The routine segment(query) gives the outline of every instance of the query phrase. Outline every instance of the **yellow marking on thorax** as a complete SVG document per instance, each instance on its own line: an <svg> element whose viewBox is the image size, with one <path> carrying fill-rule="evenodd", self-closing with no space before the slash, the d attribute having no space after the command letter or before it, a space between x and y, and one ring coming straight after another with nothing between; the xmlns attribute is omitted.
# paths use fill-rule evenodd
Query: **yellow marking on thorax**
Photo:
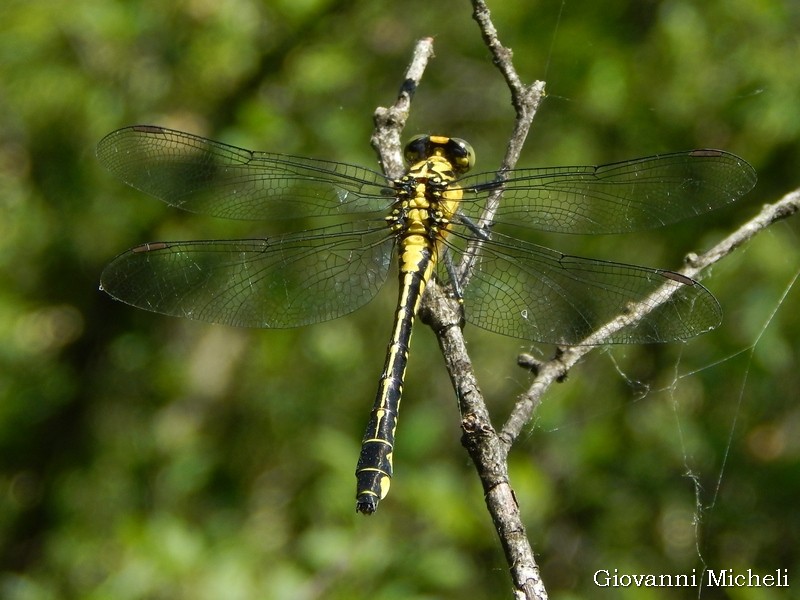
<svg viewBox="0 0 800 600"><path fill-rule="evenodd" d="M455 177L452 164L441 155L436 154L414 165L408 170L408 175L417 181L413 196L406 201L406 223L401 260L401 270L406 273L418 270L422 258L421 249L431 246L432 257L427 266L423 280L427 281L435 266L437 252L449 232L449 222L456 211L464 193L459 188L447 189L437 198L431 189L430 178L445 182L452 181ZM429 230L435 228L436 238L432 240Z"/></svg>

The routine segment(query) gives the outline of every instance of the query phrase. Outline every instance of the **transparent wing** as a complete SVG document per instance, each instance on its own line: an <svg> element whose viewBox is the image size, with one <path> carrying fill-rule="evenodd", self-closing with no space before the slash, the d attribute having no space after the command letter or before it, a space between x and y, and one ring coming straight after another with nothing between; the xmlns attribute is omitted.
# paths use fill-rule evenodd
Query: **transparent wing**
<svg viewBox="0 0 800 600"><path fill-rule="evenodd" d="M298 218L378 211L385 211L394 198L391 183L382 174L349 164L247 150L189 134L156 126L131 126L112 132L100 141L97 148L97 155L101 163L124 182L173 206L187 211L226 218L252 220Z"/></svg>
<svg viewBox="0 0 800 600"><path fill-rule="evenodd" d="M626 326L598 343L640 343L665 342L689 338L715 328L721 322L721 309L712 294L697 282L670 271L564 255L556 251L494 233L492 240L485 242L478 257L474 273L462 291L466 320L477 326L501 334L533 341L569 345L578 344L612 319L627 312L632 303L645 301L654 308L638 322Z"/></svg>
<svg viewBox="0 0 800 600"><path fill-rule="evenodd" d="M394 240L385 224L360 222L340 225L269 238L221 241L165 242L144 244L119 255L105 268L101 276L101 288L117 299L140 308L163 314L244 327L282 328L304 325L333 319L353 311L372 299L385 281L392 258Z"/></svg>
<svg viewBox="0 0 800 600"><path fill-rule="evenodd" d="M500 186L505 190L496 217L496 222L548 231L584 234L618 233L655 228L710 211L736 200L754 187L757 178L754 169L743 159L724 151L703 149L653 156L599 166L539 168L508 171L506 182L498 182L496 174L484 173L463 178L455 184L465 189L465 200L461 211L472 219L476 219L483 208L482 199Z"/></svg>

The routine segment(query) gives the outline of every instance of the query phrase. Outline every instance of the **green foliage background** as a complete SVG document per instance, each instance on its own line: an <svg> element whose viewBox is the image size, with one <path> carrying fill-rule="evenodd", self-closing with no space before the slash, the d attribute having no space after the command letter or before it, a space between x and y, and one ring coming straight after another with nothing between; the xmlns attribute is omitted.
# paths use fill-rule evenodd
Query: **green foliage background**
<svg viewBox="0 0 800 600"><path fill-rule="evenodd" d="M436 52L414 102L407 133L438 132L472 140L484 171L497 167L514 119L507 92L481 41L467 2L207 1L4 1L0 8L0 597L16 600L63 598L375 598L498 598L509 596L507 570L471 467L459 443L459 421L453 395L431 332L417 328L398 435L394 489L373 518L353 512L355 459L382 363L395 289L349 318L290 332L240 330L161 317L116 303L97 290L99 272L117 252L146 240L225 236L226 225L177 213L112 179L94 160L93 146L107 132L132 123L156 123L250 147L377 166L368 143L373 109L393 101L416 38L434 35ZM727 315L721 329L686 344L596 351L548 396L527 436L512 452L512 480L551 595L561 598L665 598L697 596L693 590L598 589L591 580L598 568L630 573L690 573L692 569L788 570L795 594L799 582L800 385L798 288L779 301L800 265L796 222L779 223L716 268L705 282L719 298ZM565 0L547 0L493 3L493 17L525 80L547 79L549 95L534 124L521 166L597 163L692 147L721 147L747 158L760 173L759 187L736 207L664 231L600 239L544 238L543 243L583 254L675 268L686 252L705 250L733 227L800 182L800 4L791 0ZM529 379L514 363L518 351L553 352L468 329L468 340L498 426ZM790 598L791 589L731 590L734 598ZM704 590L702 597L722 597L720 590Z"/></svg>

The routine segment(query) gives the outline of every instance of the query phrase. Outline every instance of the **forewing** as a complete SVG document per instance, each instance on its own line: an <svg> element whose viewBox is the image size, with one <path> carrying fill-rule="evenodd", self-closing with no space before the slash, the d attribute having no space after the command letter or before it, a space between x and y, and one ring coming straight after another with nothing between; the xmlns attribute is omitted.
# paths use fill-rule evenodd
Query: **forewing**
<svg viewBox="0 0 800 600"><path fill-rule="evenodd" d="M506 179L501 184L496 175L485 173L467 177L456 183L466 191L462 211L474 221L483 209L483 199L500 186L505 190L496 215L496 222L546 231L585 234L618 233L655 228L710 211L732 202L752 189L756 181L755 171L747 162L735 155L719 150L694 150L625 161L600 166L562 167L512 170L506 173Z"/></svg>
<svg viewBox="0 0 800 600"><path fill-rule="evenodd" d="M391 185L382 174L349 164L247 150L177 131L155 126L132 126L110 133L98 144L97 155L101 163L124 182L173 206L187 211L226 218L252 220L298 218L384 211L393 199Z"/></svg>

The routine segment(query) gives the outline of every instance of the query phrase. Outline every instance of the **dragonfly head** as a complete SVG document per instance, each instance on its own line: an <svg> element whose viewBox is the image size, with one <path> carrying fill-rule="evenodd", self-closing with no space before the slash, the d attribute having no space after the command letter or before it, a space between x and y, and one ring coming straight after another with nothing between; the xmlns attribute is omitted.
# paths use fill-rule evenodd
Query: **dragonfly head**
<svg viewBox="0 0 800 600"><path fill-rule="evenodd" d="M434 156L438 156L448 161L457 175L462 175L471 169L475 163L475 154L471 145L462 139L443 136L425 135L419 135L412 138L407 144L404 151L404 158L410 166Z"/></svg>

